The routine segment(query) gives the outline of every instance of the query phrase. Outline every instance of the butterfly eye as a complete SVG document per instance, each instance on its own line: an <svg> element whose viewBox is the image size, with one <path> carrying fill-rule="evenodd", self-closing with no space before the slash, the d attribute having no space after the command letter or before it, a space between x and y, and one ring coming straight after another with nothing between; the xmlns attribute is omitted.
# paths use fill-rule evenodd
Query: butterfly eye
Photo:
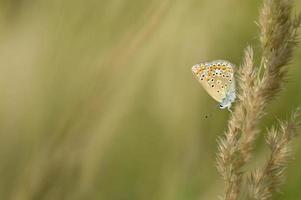
<svg viewBox="0 0 301 200"><path fill-rule="evenodd" d="M224 108L223 105L220 104L219 106L221 109Z"/></svg>

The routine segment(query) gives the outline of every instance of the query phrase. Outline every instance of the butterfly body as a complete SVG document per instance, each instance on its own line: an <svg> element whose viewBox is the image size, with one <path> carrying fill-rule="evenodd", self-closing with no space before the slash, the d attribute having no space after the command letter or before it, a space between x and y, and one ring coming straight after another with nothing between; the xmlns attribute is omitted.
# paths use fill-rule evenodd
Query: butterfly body
<svg viewBox="0 0 301 200"><path fill-rule="evenodd" d="M192 71L196 76L201 84L211 97L220 103L220 108L222 109L226 108L230 108L232 103L235 101L236 95L235 89L234 70L235 66L228 61L222 60L217 60L210 62L204 62L197 64L192 67Z"/></svg>

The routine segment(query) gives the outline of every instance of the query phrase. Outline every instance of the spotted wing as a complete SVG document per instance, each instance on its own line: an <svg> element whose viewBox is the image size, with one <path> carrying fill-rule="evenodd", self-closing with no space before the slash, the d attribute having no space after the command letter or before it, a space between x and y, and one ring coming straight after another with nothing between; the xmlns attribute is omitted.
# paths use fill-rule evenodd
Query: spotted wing
<svg viewBox="0 0 301 200"><path fill-rule="evenodd" d="M215 99L216 101L221 102L225 98L227 94L230 89L234 88L234 76L233 78L234 70L234 65L231 63L227 61L221 60L216 60L218 61L207 62L201 63L194 66L193 66L192 70L195 75L196 75L198 79L201 84L211 97Z"/></svg>

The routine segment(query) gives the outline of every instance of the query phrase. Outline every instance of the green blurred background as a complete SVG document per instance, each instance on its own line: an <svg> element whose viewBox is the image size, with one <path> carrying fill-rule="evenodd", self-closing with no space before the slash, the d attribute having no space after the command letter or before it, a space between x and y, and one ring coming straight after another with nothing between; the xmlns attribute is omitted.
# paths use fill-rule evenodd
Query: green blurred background
<svg viewBox="0 0 301 200"><path fill-rule="evenodd" d="M243 49L251 43L258 55L260 51L258 40L258 29L255 23L257 19L261 0L153 0L149 1L129 0L0 0L0 183L0 200L87 200L201 200L216 199L222 192L223 185L214 165L217 148L216 139L225 131L229 112L216 107L217 103L207 95L190 71L191 66L203 60L226 59L238 65L242 61ZM285 118L292 109L301 103L301 49L297 50L286 89L268 108L269 114L262 123L263 130L273 124L277 118ZM295 160L289 166L287 182L279 199L299 200L301 195L301 139L294 143ZM250 169L261 166L269 155L261 136L258 142ZM296 1L296 9L301 11L301 1Z"/></svg>

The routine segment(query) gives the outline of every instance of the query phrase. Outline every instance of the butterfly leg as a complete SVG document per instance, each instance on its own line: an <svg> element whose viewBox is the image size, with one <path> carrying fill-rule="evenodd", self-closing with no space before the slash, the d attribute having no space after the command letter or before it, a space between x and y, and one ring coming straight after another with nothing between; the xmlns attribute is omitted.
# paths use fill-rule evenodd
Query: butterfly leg
<svg viewBox="0 0 301 200"><path fill-rule="evenodd" d="M230 110L231 114L233 112L230 107L230 105L227 109L228 109L229 112Z"/></svg>

